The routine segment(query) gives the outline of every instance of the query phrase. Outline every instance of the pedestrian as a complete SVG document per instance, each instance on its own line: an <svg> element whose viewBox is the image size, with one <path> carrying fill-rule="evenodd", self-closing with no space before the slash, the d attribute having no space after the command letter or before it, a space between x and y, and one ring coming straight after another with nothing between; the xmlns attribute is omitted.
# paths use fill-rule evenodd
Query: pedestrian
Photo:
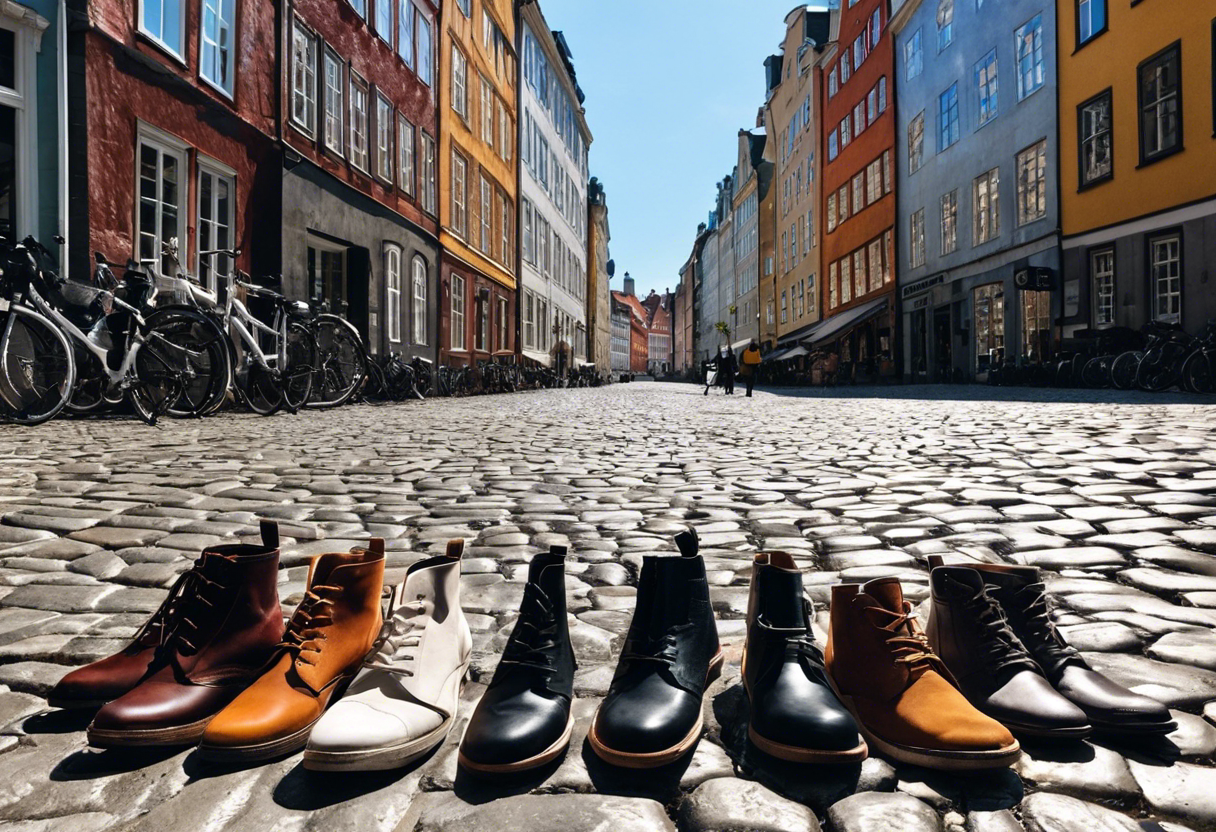
<svg viewBox="0 0 1216 832"><path fill-rule="evenodd" d="M723 345L717 358L717 367L719 380L723 387L726 395L733 395L735 379L738 368L738 364L734 353L729 346Z"/></svg>
<svg viewBox="0 0 1216 832"><path fill-rule="evenodd" d="M762 358L758 345L754 338L743 352L741 361L740 374L744 380L746 387L746 397L752 397L753 390L756 378Z"/></svg>

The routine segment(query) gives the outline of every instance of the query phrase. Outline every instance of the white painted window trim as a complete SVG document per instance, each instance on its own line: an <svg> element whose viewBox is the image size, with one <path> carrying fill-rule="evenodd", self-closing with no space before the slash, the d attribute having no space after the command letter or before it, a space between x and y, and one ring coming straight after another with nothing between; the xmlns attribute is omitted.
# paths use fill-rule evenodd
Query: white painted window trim
<svg viewBox="0 0 1216 832"><path fill-rule="evenodd" d="M399 245L392 243L385 243L383 248L385 284L385 310L386 332L388 339L391 343L401 343L402 291L402 271L404 252ZM396 265L395 272L391 265L395 260ZM396 277L395 288L392 278Z"/></svg>
<svg viewBox="0 0 1216 832"><path fill-rule="evenodd" d="M14 32L15 54L15 87L11 89L0 88L0 103L15 110L15 135L16 139L15 178L16 192L14 202L17 223L14 229L18 238L34 233L37 228L39 213L39 189L36 185L37 170L34 149L39 146L37 105L38 97L35 89L27 92L27 87L37 84L36 57L41 48L42 35L49 25L49 21L31 10L10 0L3 0L0 4L0 26Z"/></svg>
<svg viewBox="0 0 1216 832"><path fill-rule="evenodd" d="M235 40L237 24L237 6L241 0L214 0L219 6L221 10L225 2L231 2L231 18L228 22L229 43L226 50L222 49L216 38L216 51L228 53L229 81L232 89L225 88L219 80L210 78L204 71L203 56L206 44L206 31L204 23L206 17L205 8L208 0L200 0L199 47L199 63L198 76L202 82L230 101L234 100L237 63L234 59L235 55ZM314 121L316 108L315 94L317 83L315 65L313 70L314 100Z"/></svg>
<svg viewBox="0 0 1216 832"><path fill-rule="evenodd" d="M236 222L237 178L236 171L223 163L202 154L198 154L196 175L194 179L196 192L194 222L194 275L201 275L200 240L202 217L202 196L201 177L205 173L227 181L230 189L228 225L230 238L228 248L234 248L237 235ZM207 288L213 292L217 290L216 272L214 262L220 255L212 257L213 262L211 268L212 279L208 283Z"/></svg>
<svg viewBox="0 0 1216 832"><path fill-rule="evenodd" d="M159 36L146 29L144 25L146 0L139 0L137 11L137 29L140 34L177 61L184 66L186 62L184 56L187 26L186 13L186 6L187 0L164 0L164 2L177 2L179 6L181 43L176 47L166 42Z"/></svg>

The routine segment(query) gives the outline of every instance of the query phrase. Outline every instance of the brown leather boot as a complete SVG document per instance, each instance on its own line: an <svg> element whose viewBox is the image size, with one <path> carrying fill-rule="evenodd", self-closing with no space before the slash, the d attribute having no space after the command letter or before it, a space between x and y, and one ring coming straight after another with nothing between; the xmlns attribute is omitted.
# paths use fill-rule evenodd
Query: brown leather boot
<svg viewBox="0 0 1216 832"><path fill-rule="evenodd" d="M912 612L912 605L904 600L898 579L884 578L863 585L849 584L833 586L830 632L824 660L835 690L855 717L870 747L897 761L943 770L964 770L1003 767L1017 760L1021 747L1005 727L975 709L961 693L949 671L931 649Z"/></svg>
<svg viewBox="0 0 1216 832"><path fill-rule="evenodd" d="M99 747L174 745L195 743L209 720L253 680L283 635L283 620L277 593L279 551L277 523L262 521L263 545L224 545L205 550L195 566L176 583L164 605L124 653L83 669L83 677L102 676L112 693L128 683L139 662L149 656L147 667L130 689L99 709L87 731L90 744ZM64 691L76 696L80 682L71 680Z"/></svg>
<svg viewBox="0 0 1216 832"><path fill-rule="evenodd" d="M330 703L340 696L378 639L382 624L381 600L384 570L384 540L372 539L369 549L358 549L347 554L323 554L312 559L305 597L293 616L278 651L261 677L210 722L200 740L199 753L206 759L221 762L254 762L289 754L305 746L312 727Z"/></svg>

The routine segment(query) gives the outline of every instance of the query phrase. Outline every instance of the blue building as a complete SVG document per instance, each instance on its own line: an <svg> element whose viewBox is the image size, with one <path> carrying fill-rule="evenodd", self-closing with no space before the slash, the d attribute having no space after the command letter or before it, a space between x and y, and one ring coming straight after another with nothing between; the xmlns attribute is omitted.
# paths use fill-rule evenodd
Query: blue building
<svg viewBox="0 0 1216 832"><path fill-rule="evenodd" d="M65 13L64 0L0 0L0 235L19 238L32 233L53 249L51 238L66 231L63 218L65 171L66 110L63 105L66 76L63 45Z"/></svg>
<svg viewBox="0 0 1216 832"><path fill-rule="evenodd" d="M892 26L896 42L898 273L905 377L915 381L985 380L989 368L1007 359L1039 360L1049 356L1058 339L1055 327L1061 313L1058 195L1056 24L1055 2L1041 0L893 0Z"/></svg>

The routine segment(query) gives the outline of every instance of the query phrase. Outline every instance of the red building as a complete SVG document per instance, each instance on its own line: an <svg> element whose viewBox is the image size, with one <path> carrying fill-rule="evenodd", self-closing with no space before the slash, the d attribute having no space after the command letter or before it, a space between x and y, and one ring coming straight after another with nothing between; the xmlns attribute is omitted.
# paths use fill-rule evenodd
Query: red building
<svg viewBox="0 0 1216 832"><path fill-rule="evenodd" d="M436 41L438 6L430 0L290 0L284 3L279 100L285 156L282 175L282 271L287 294L324 302L347 316L364 335L370 351L436 358L439 339L437 308L439 262L438 229Z"/></svg>
<svg viewBox="0 0 1216 832"><path fill-rule="evenodd" d="M893 40L888 31L888 0L859 0L832 11L832 45L821 58L823 115L821 123L823 168L821 192L823 233L821 297L822 321L812 334L812 342L840 355L842 372L858 379L894 373L895 269L894 232L896 209L893 183L895 128Z"/></svg>
<svg viewBox="0 0 1216 832"><path fill-rule="evenodd" d="M630 317L629 371L638 374L647 374L650 354L649 323L649 312L636 295L633 288L634 281L627 275L625 279L625 291L612 291L613 299L629 309Z"/></svg>
<svg viewBox="0 0 1216 832"><path fill-rule="evenodd" d="M90 273L92 251L102 251L112 260L158 260L163 268L162 245L176 239L182 265L213 285L216 273L229 268L225 257L199 258L199 250L233 247L242 249L239 268L271 274L278 266L279 203L275 73L276 4L233 0L138 2L134 0L68 0L69 14L75 22L68 35L69 162L71 239L68 255L74 275Z"/></svg>
<svg viewBox="0 0 1216 832"><path fill-rule="evenodd" d="M652 290L646 299L641 302L647 314L647 334L648 352L647 371L656 377L666 375L673 371L673 313L674 297L669 291L660 296Z"/></svg>

